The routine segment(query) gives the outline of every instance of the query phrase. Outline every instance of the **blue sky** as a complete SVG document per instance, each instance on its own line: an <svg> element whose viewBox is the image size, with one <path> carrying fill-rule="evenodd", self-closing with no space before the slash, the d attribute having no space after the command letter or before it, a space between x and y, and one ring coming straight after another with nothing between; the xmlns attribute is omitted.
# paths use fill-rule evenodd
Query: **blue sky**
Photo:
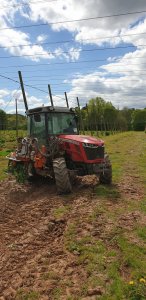
<svg viewBox="0 0 146 300"><path fill-rule="evenodd" d="M121 108L125 106L130 107L141 108L146 107L146 89L145 85L146 69L145 59L146 55L146 4L144 0L135 1L135 0L124 1L116 0L84 0L80 1L74 0L33 0L29 1L7 0L0 0L0 75L10 78L17 81L18 79L18 69L22 72L24 83L42 90L40 91L26 86L26 91L29 107L31 107L49 104L48 88L47 85L51 84L54 101L56 105L65 105L64 94L65 90L68 94L70 106L76 106L76 97L79 97L81 105L85 105L92 97L102 96L106 101L110 101L117 107ZM0 107L9 113L13 113L15 109L15 99L17 96L18 102L18 107L20 114L25 112L19 83L0 77ZM124 16L110 17L103 17L124 13ZM131 14L126 13L143 11L143 13ZM78 20L75 22L66 22L71 20Z"/></svg>

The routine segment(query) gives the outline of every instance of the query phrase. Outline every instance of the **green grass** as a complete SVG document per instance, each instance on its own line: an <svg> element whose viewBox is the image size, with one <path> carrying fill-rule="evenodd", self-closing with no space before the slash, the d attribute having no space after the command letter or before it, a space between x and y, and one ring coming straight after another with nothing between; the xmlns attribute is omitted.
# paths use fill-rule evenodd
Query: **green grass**
<svg viewBox="0 0 146 300"><path fill-rule="evenodd" d="M88 275L80 292L80 297L85 296L89 288L93 288L100 285L104 291L100 298L102 300L142 300L146 299L146 291L143 284L139 284L140 278L146 277L146 248L144 244L146 237L146 228L139 224L138 228L135 220L131 231L133 238L133 242L128 239L128 233L127 228L118 226L118 221L123 215L133 213L136 211L140 213L146 213L146 200L145 191L146 169L146 144L144 132L127 132L116 135L105 137L106 148L111 158L113 169L113 185L109 186L104 186L100 185L95 188L96 198L100 201L88 218L88 222L98 224L98 220L101 219L104 233L104 239L103 241L91 235L80 238L78 234L78 229L81 225L80 220L75 224L68 228L65 237L65 244L68 251L77 255L77 263L85 269ZM122 186L120 191L118 184L127 176L131 176L131 174L137 175L136 183L143 192L144 196L140 195L138 199L125 198L122 194ZM108 221L111 225L106 234L104 226ZM131 287L130 282L135 281L134 287ZM141 238L142 244L138 243Z"/></svg>
<svg viewBox="0 0 146 300"><path fill-rule="evenodd" d="M12 130L7 130L3 131L0 131L0 180L4 180L7 176L6 172L7 170L8 159L7 161L5 158L9 153L14 151L16 147L17 142L16 141L16 132ZM19 135L20 137L24 137L26 135L26 131L21 130L20 132L19 130Z"/></svg>
<svg viewBox="0 0 146 300"><path fill-rule="evenodd" d="M104 198L112 199L114 201L119 200L120 196L120 193L116 186L113 185L109 186L100 185L96 187L96 192L99 197Z"/></svg>
<svg viewBox="0 0 146 300"><path fill-rule="evenodd" d="M17 291L16 298L14 299L19 300L39 300L41 299L39 293L35 291L31 291L27 292L22 289L21 289Z"/></svg>
<svg viewBox="0 0 146 300"><path fill-rule="evenodd" d="M4 159L5 158L0 158L0 180L5 180L3 179L7 178L7 172L8 160Z"/></svg>
<svg viewBox="0 0 146 300"><path fill-rule="evenodd" d="M55 287L52 292L51 299L54 300L60 300L61 295L62 293L62 289L57 287Z"/></svg>
<svg viewBox="0 0 146 300"><path fill-rule="evenodd" d="M117 243L118 246L121 251L122 257L122 265L126 266L126 267L131 269L131 274L137 278L139 277L146 276L146 259L145 261L146 253L146 247L139 246L134 244L135 243L130 243L127 239L123 237L119 237Z"/></svg>
<svg viewBox="0 0 146 300"><path fill-rule="evenodd" d="M68 205L64 206L62 206L58 208L56 208L53 212L53 216L57 219L63 218L66 214L67 213L69 212L70 208L70 206Z"/></svg>
<svg viewBox="0 0 146 300"><path fill-rule="evenodd" d="M125 238L125 234L127 235L126 229L124 230L117 235L114 240L115 248L119 247L118 248L119 258L117 259L118 263L114 263L110 268L109 277L112 278L113 282L105 295L100 299L127 299L140 300L146 298L146 291L143 287L139 287L139 285L135 285L131 294L130 289L129 282L125 280L121 274L121 270L125 269L128 274L129 279L131 278L134 282L140 278L146 275L146 246L138 246L137 244L129 242L127 238ZM140 183L141 188L145 193L145 187L144 187L146 176L146 143L144 133L136 133L132 132L130 133L125 133L121 135L121 139L116 138L116 134L113 138L113 142L112 147L109 141L110 139L112 142L112 137L109 137L107 146L109 150L113 166L114 176L117 176L115 180L117 183L121 178L125 176L125 173L130 174L134 169L135 175L139 177L137 185ZM122 199L119 201L124 201L125 205L122 209L122 205L118 207L114 210L116 217L121 214L121 215L135 210L141 212L146 213L146 197L131 202L126 199ZM140 225L137 230L133 229L131 234L135 235L135 240L137 240L137 236L145 242L146 236L146 228ZM101 194L103 193L104 197L109 198L107 190L102 190ZM113 153L117 149L119 157ZM117 170L115 173L115 167L119 169L118 176L117 175ZM109 191L110 194L110 188Z"/></svg>
<svg viewBox="0 0 146 300"><path fill-rule="evenodd" d="M146 242L146 226L144 227L138 228L137 231L138 236L144 241Z"/></svg>
<svg viewBox="0 0 146 300"><path fill-rule="evenodd" d="M58 273L53 271L49 271L47 272L42 274L42 279L46 281L47 280L51 279L54 280L59 280L60 278L61 277L57 274Z"/></svg>
<svg viewBox="0 0 146 300"><path fill-rule="evenodd" d="M0 157L5 157L12 151L14 150L2 150L4 151L0 151Z"/></svg>

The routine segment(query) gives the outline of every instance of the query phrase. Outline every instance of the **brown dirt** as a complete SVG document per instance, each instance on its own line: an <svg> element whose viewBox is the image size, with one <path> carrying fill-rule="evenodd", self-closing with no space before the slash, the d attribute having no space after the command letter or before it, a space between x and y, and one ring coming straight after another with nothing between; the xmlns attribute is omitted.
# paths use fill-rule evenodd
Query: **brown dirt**
<svg viewBox="0 0 146 300"><path fill-rule="evenodd" d="M25 299L42 299L40 300L67 299L71 295L79 295L82 286L86 281L88 274L84 266L77 263L79 251L69 252L65 246L64 239L65 235L70 224L78 224L77 234L79 238L89 235L98 240L102 240L106 243L114 237L116 231L114 221L109 220L106 214L98 212L94 220L89 219L102 200L95 194L95 178L88 177L82 181L77 181L72 195L62 196L56 195L55 184L42 181L24 186L17 185L13 178L0 183L0 300ZM139 191L138 186L133 183L134 178L130 178L117 187L123 197L140 199L143 193ZM126 213L119 217L116 228L123 227L129 230L133 227L135 223L140 221L141 217L138 212ZM102 288L97 286L95 289L90 288L87 293L87 297L82 296L82 299L97 299L103 292ZM113 211L119 204L119 200L116 204L112 199L106 202L109 211ZM23 292L27 293L34 291L38 292L40 296L35 295L34 298L22 298ZM63 215L54 216L54 210L61 208L68 207ZM135 178L136 183L138 178Z"/></svg>

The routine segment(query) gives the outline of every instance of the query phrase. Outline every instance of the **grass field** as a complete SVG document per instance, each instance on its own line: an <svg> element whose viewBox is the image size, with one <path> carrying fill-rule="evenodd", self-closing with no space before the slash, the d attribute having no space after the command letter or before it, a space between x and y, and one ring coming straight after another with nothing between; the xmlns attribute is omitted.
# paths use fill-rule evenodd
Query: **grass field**
<svg viewBox="0 0 146 300"><path fill-rule="evenodd" d="M57 274L49 270L42 275L43 281L56 280L56 286L52 293L52 299L78 300L83 299L120 300L146 300L146 197L146 134L143 132L126 132L104 137L106 149L110 156L113 168L113 184L110 186L97 185L89 195L92 199L92 206L84 221L81 217L82 212L78 211L77 215L73 217L73 221L69 223L63 237L64 249L72 256L76 256L76 263L78 267L86 273L86 278L77 295L70 295L63 298L63 294L64 286L61 279L59 279ZM0 174L1 179L7 176L4 171L6 167L6 163L4 159L5 154L15 146L15 140L13 135L0 136L6 142L1 146L0 157L0 163L1 167ZM69 195L63 197L69 201L67 205L56 208L53 213L56 220L72 214L73 207L70 201L73 196ZM19 290L16 299L22 300L37 299L42 299L36 291L28 292L28 294L23 293L23 290ZM92 228L91 233L86 234L80 231L83 225L83 221L88 228ZM71 290L73 287L72 279L65 283Z"/></svg>
<svg viewBox="0 0 146 300"><path fill-rule="evenodd" d="M103 295L94 299L111 300L142 300L146 299L146 213L146 190L145 186L146 180L146 135L142 132L127 132L104 138L107 151L111 158L113 169L113 185L110 187L98 185L95 191L97 196L102 200L94 210L90 217L92 222L97 224L97 232L101 230L101 236L99 232L99 239L89 236L84 239L77 242L77 236L74 231L78 232L77 228L72 228L69 232L69 248L71 252L75 250L80 253L79 262L84 264L87 259L86 267L89 273L89 277L83 288L86 294L89 285L96 289L97 283L102 287L104 291ZM101 224L96 221L99 217L101 220ZM93 240L90 247L87 245ZM107 284L104 283L107 279Z"/></svg>
<svg viewBox="0 0 146 300"><path fill-rule="evenodd" d="M8 161L7 161L6 157L10 152L14 151L14 150L16 146L16 132L13 130L7 130L5 131L0 131L0 180L1 180L7 177L6 170L7 172L7 165ZM19 131L19 136L25 137L24 136L26 135L26 131L21 131L23 130Z"/></svg>

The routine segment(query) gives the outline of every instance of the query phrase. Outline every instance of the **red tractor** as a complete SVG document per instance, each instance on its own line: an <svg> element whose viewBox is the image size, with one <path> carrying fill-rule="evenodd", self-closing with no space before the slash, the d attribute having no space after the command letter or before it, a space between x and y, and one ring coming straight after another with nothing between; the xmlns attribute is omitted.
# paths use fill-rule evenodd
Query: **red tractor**
<svg viewBox="0 0 146 300"><path fill-rule="evenodd" d="M67 107L54 107L53 105L45 107L40 107L32 109L28 109L25 97L24 100L28 122L28 137L22 139L18 138L18 146L16 150L9 158L9 165L16 175L18 174L25 178L37 174L54 178L56 183L58 193L68 193L72 191L72 181L75 176L82 176L92 174L99 176L99 182L105 184L110 184L112 180L112 169L110 161L107 154L105 154L104 143L103 141L89 136L79 135L78 124L78 119L74 109Z"/></svg>

